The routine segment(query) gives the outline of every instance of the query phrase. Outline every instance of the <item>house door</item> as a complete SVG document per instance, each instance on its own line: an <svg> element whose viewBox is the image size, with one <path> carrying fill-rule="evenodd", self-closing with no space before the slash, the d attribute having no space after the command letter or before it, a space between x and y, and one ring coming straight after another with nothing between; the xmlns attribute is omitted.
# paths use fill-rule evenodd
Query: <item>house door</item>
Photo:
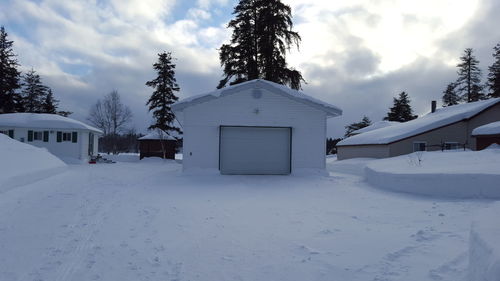
<svg viewBox="0 0 500 281"><path fill-rule="evenodd" d="M228 126L220 126L219 167L221 174L290 174L291 170L291 128L287 127L250 127Z"/></svg>

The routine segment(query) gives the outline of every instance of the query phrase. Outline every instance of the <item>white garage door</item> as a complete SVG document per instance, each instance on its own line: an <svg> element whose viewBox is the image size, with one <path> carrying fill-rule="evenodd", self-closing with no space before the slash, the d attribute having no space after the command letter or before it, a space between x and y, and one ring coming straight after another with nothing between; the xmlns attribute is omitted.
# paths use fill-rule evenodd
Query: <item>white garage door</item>
<svg viewBox="0 0 500 281"><path fill-rule="evenodd" d="M283 127L244 127L220 126L220 170L222 174L289 174L291 170L291 128Z"/></svg>

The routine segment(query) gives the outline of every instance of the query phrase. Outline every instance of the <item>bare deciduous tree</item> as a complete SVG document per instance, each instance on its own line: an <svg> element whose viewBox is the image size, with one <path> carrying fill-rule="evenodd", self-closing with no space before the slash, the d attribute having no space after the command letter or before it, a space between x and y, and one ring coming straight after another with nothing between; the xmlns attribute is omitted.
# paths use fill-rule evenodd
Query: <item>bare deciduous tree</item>
<svg viewBox="0 0 500 281"><path fill-rule="evenodd" d="M127 125L132 119L132 113L128 106L124 105L121 101L119 93L115 90L106 95L102 101L98 100L95 105L91 108L88 120L90 122L95 126L103 130L105 136L112 136L114 138L119 134L127 130ZM116 153L116 143L113 144L113 153Z"/></svg>

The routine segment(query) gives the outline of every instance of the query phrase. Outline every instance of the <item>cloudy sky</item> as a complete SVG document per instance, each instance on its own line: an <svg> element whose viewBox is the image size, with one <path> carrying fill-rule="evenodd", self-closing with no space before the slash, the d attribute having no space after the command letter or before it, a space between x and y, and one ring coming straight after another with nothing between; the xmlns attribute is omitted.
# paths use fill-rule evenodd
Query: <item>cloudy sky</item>
<svg viewBox="0 0 500 281"><path fill-rule="evenodd" d="M152 90L143 84L154 77L152 66L159 52L171 51L176 59L177 69L176 76L181 89L180 98L207 92L215 88L222 75L217 50L229 37L232 31L225 29L237 0L0 0L0 23L8 32L23 71L33 68L41 75L44 83L52 88L57 98L61 100L60 109L74 111L72 117L84 121L90 107L105 94L116 88L134 114L134 128L143 133L152 121L145 104ZM301 71L307 82L303 89L308 94L341 107L344 111L343 117L329 119L328 136L342 137L345 125L360 120L364 114L374 121L382 120L392 103L392 98L402 91L409 93L415 113L422 115L429 111L431 99L440 99L445 86L456 79L456 63L466 47L473 47L485 77L489 65L493 63L491 55L493 46L500 42L500 1L496 0L293 0L282 0L292 7L295 28L302 37L301 47L288 55L288 63Z"/></svg>

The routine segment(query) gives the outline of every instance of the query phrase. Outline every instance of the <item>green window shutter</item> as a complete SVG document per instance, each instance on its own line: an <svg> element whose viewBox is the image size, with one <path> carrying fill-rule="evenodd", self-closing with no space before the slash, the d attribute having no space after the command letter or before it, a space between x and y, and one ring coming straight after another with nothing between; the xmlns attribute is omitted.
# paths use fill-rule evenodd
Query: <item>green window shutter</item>
<svg viewBox="0 0 500 281"><path fill-rule="evenodd" d="M8 133L9 137L14 138L14 130L9 130Z"/></svg>
<svg viewBox="0 0 500 281"><path fill-rule="evenodd" d="M43 134L43 142L48 142L49 140L49 131L44 131Z"/></svg>
<svg viewBox="0 0 500 281"><path fill-rule="evenodd" d="M57 134L57 142L62 142L62 132L58 131Z"/></svg>
<svg viewBox="0 0 500 281"><path fill-rule="evenodd" d="M77 132L72 132L72 141L73 143L77 143L77 134L78 136Z"/></svg>
<svg viewBox="0 0 500 281"><path fill-rule="evenodd" d="M33 131L32 130L28 130L28 142L32 142L33 140Z"/></svg>

